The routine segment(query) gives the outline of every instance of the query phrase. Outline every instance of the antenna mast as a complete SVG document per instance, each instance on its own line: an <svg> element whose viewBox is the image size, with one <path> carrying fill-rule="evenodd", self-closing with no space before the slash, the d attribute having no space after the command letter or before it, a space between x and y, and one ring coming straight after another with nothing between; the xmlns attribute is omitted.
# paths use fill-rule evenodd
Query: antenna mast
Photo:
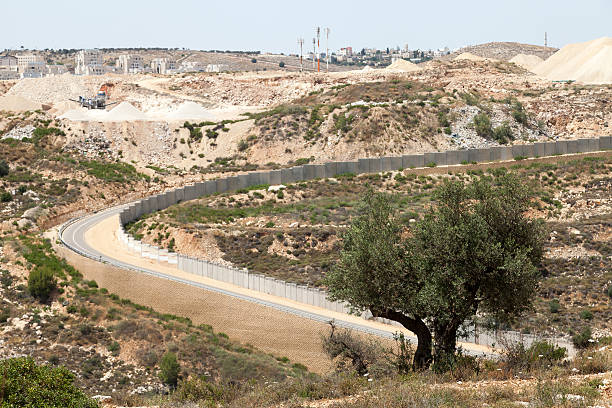
<svg viewBox="0 0 612 408"><path fill-rule="evenodd" d="M547 32L545 32L544 45L545 47L549 46L546 44L548 44L547 41Z"/></svg>
<svg viewBox="0 0 612 408"><path fill-rule="evenodd" d="M316 29L317 43L317 72L320 72L320 27L317 27Z"/></svg>
<svg viewBox="0 0 612 408"><path fill-rule="evenodd" d="M330 61L329 52L329 36L330 30L329 28L325 28L326 38L326 72L329 72L329 59Z"/></svg>
<svg viewBox="0 0 612 408"><path fill-rule="evenodd" d="M298 40L297 40L300 47L300 72L303 72L303 47L304 39L302 38L298 38Z"/></svg>
<svg viewBox="0 0 612 408"><path fill-rule="evenodd" d="M312 66L313 72L315 71L315 67L316 53L316 38L313 37L313 53Z"/></svg>

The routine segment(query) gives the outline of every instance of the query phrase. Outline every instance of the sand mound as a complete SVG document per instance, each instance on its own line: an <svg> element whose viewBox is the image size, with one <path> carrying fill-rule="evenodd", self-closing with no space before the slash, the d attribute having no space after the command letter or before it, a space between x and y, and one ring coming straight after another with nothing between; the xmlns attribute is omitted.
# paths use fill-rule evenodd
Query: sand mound
<svg viewBox="0 0 612 408"><path fill-rule="evenodd" d="M22 97L15 95L8 95L0 97L0 111L20 112L27 111L31 111L38 110L42 108L41 104Z"/></svg>
<svg viewBox="0 0 612 408"><path fill-rule="evenodd" d="M128 102L122 102L111 110L107 112L106 121L121 121L142 120L146 120L147 116Z"/></svg>
<svg viewBox="0 0 612 408"><path fill-rule="evenodd" d="M421 70L422 69L415 64L403 59L398 59L395 61L385 69L388 70L393 71L408 72L412 72Z"/></svg>
<svg viewBox="0 0 612 408"><path fill-rule="evenodd" d="M213 120L213 115L196 102L189 101L181 104L176 111L170 113L166 115L166 119L171 120Z"/></svg>
<svg viewBox="0 0 612 408"><path fill-rule="evenodd" d="M570 44L564 47L546 60L532 69L534 73L551 80L573 80L582 82L588 84L608 84L612 83L612 38L606 37L582 43Z"/></svg>
<svg viewBox="0 0 612 408"><path fill-rule="evenodd" d="M480 61L484 61L488 59L476 55L469 52L465 52L461 54L454 58L454 60L461 60Z"/></svg>
<svg viewBox="0 0 612 408"><path fill-rule="evenodd" d="M373 71L373 68L371 66L367 65L361 70L364 71Z"/></svg>
<svg viewBox="0 0 612 408"><path fill-rule="evenodd" d="M135 121L148 120L148 117L128 102L122 102L110 111L93 109L91 110L82 107L77 109L69 110L58 118L62 119L67 119L73 121L86 121L109 122Z"/></svg>
<svg viewBox="0 0 612 408"><path fill-rule="evenodd" d="M531 70L532 69L539 64L543 62L543 59L535 55L518 54L508 61L514 63L519 66L527 70Z"/></svg>

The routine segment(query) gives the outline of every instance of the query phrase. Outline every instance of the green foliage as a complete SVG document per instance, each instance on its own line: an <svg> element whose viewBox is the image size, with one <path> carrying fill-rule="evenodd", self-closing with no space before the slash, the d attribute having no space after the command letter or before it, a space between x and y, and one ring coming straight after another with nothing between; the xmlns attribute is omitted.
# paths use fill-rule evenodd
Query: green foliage
<svg viewBox="0 0 612 408"><path fill-rule="evenodd" d="M8 202L12 201L13 197L11 193L7 191L2 190L1 192L0 190L0 202Z"/></svg>
<svg viewBox="0 0 612 408"><path fill-rule="evenodd" d="M177 385L180 372L180 366L177 360L176 354L171 352L167 352L162 358L160 364L160 373L159 375L162 382L173 387Z"/></svg>
<svg viewBox="0 0 612 408"><path fill-rule="evenodd" d="M550 313L558 313L560 309L560 304L558 299L554 299L549 302Z"/></svg>
<svg viewBox="0 0 612 408"><path fill-rule="evenodd" d="M513 343L506 346L503 355L503 360L509 370L516 371L529 371L533 369L543 368L547 368L554 364L560 363L567 355L567 349L563 347L559 347L547 341L535 341L530 347L526 348L523 342Z"/></svg>
<svg viewBox="0 0 612 408"><path fill-rule="evenodd" d="M487 138L491 137L493 133L491 122L489 117L486 113L482 112L474 116L473 121L473 125L475 130L478 135L482 137Z"/></svg>
<svg viewBox="0 0 612 408"><path fill-rule="evenodd" d="M96 402L88 397L74 385L74 375L64 367L38 366L31 358L14 358L0 361L0 382L2 386L0 393L1 407L21 407L60 408L68 407L89 408L100 407Z"/></svg>
<svg viewBox="0 0 612 408"><path fill-rule="evenodd" d="M527 125L527 115L522 105L519 101L515 101L512 105L512 116L514 120L523 125Z"/></svg>
<svg viewBox="0 0 612 408"><path fill-rule="evenodd" d="M29 274L28 281L28 289L31 295L43 302L47 301L51 293L56 287L56 280L52 269L47 266L35 267Z"/></svg>
<svg viewBox="0 0 612 408"><path fill-rule="evenodd" d="M0 160L0 177L3 177L8 175L9 173L9 167L5 160Z"/></svg>
<svg viewBox="0 0 612 408"><path fill-rule="evenodd" d="M149 181L149 176L140 173L131 165L127 163L119 162L110 163L93 160L90 161L81 161L80 165L87 169L88 174L104 181L111 182L124 183L136 181L143 179Z"/></svg>
<svg viewBox="0 0 612 408"><path fill-rule="evenodd" d="M514 136L510 127L507 121L505 121L499 126L493 129L493 139L497 141L497 142L501 144L505 144L509 141L514 139Z"/></svg>
<svg viewBox="0 0 612 408"><path fill-rule="evenodd" d="M541 221L527 218L524 214L530 207L531 191L514 176L504 175L492 180L482 179L469 187L458 181L446 183L435 192L439 206L431 208L425 216L414 224L409 237L403 237L403 227L390 197L370 192L365 196L357 217L343 236L343 247L338 264L328 275L325 282L333 299L345 301L358 310L370 310L373 315L396 320L417 335L419 342L414 360L423 358L422 363L428 365L427 350L420 350L422 341L430 345L432 333L436 341L436 359L445 354L454 355L457 331L462 323L477 312L485 313L501 321L508 321L525 311L534 298L545 233Z"/></svg>
<svg viewBox="0 0 612 408"><path fill-rule="evenodd" d="M242 140L239 141L237 146L238 150L238 151L242 152L248 149L249 145L248 142L242 139Z"/></svg>
<svg viewBox="0 0 612 408"><path fill-rule="evenodd" d="M585 309L580 312L580 315L581 319L586 320L592 320L593 318L593 314L590 309Z"/></svg>
<svg viewBox="0 0 612 408"><path fill-rule="evenodd" d="M464 99L467 105L473 106L477 106L479 102L478 96L470 93L461 93L460 95L462 99Z"/></svg>
<svg viewBox="0 0 612 408"><path fill-rule="evenodd" d="M607 294L610 299L612 299L612 284L610 284L607 289Z"/></svg>
<svg viewBox="0 0 612 408"><path fill-rule="evenodd" d="M355 115L351 114L347 117L344 112L339 114L333 114L334 124L334 128L342 133L348 133L351 129L351 124L354 120L354 116Z"/></svg>
<svg viewBox="0 0 612 408"><path fill-rule="evenodd" d="M575 347L579 349L584 349L589 347L591 343L592 337L592 332L590 327L585 327L581 332L576 334L572 337L572 341Z"/></svg>

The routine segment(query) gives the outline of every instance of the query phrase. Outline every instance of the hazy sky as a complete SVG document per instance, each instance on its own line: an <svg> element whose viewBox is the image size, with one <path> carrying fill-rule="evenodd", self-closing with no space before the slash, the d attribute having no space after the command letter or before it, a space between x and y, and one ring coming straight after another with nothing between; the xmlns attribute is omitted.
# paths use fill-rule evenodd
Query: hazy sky
<svg viewBox="0 0 612 408"><path fill-rule="evenodd" d="M297 53L297 37L305 38L307 51L311 49L315 26L331 28L330 48L334 50L348 45L354 48L395 46L426 49L447 46L451 48L492 41L513 41L543 45L544 31L548 31L549 45L560 47L568 43L585 41L604 36L612 36L612 0L465 0L461 1L409 0L341 0L282 1L278 0L243 1L147 0L31 0L26 2L2 0L0 27L0 49L21 47L33 48L159 47L202 49L260 50L274 52Z"/></svg>

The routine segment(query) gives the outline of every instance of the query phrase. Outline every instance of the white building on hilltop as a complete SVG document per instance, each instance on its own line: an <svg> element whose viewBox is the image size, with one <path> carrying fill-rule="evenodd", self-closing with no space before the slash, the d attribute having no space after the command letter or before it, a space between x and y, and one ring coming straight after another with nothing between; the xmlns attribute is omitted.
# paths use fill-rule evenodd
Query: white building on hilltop
<svg viewBox="0 0 612 408"><path fill-rule="evenodd" d="M26 70L26 67L30 64L36 64L43 63L44 65L44 60L40 56L32 54L22 54L16 56L17 60L18 71L23 74Z"/></svg>
<svg viewBox="0 0 612 408"><path fill-rule="evenodd" d="M156 58L151 61L151 68L154 73L163 74L169 74L175 72L177 69L177 65L176 61L168 58Z"/></svg>
<svg viewBox="0 0 612 408"><path fill-rule="evenodd" d="M139 55L128 54L124 54L119 56L117 60L117 68L125 74L142 72L144 67L143 58Z"/></svg>
<svg viewBox="0 0 612 408"><path fill-rule="evenodd" d="M100 75L104 74L103 61L103 57L99 50L82 50L77 53L75 60L76 64L75 69L75 75Z"/></svg>

